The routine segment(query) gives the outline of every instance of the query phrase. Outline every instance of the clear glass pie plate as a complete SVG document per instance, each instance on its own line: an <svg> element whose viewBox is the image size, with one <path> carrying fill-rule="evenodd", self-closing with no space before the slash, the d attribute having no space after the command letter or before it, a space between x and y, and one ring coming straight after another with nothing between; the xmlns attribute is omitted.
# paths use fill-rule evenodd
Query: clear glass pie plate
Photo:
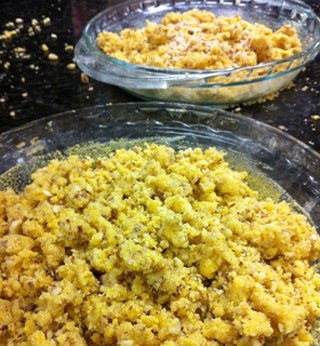
<svg viewBox="0 0 320 346"><path fill-rule="evenodd" d="M118 86L143 99L152 100L223 106L241 103L247 101L253 101L275 93L287 87L307 63L313 60L320 50L320 21L311 8L301 0L276 1L272 0L187 0L159 0L155 1L143 0L131 0L109 7L95 16L86 26L82 36L75 49L75 59L80 69L89 76L99 81ZM165 69L128 63L116 59L103 53L97 46L96 41L98 33L105 30L116 33L126 28L140 28L145 26L147 21L159 23L162 17L169 12L184 12L194 8L210 11L217 15L231 16L238 14L246 21L263 24L275 30L286 24L290 24L296 28L303 47L302 52L285 59L260 64L248 67L231 68L219 70L191 70Z"/></svg>
<svg viewBox="0 0 320 346"><path fill-rule="evenodd" d="M71 153L75 154L97 156L105 153L102 149L107 143L112 149L144 142L164 143L177 149L192 147L215 147L226 152L226 159L236 169L243 169L249 171L249 183L263 195L267 195L280 200L284 199L293 203L297 209L308 215L319 231L320 225L320 155L301 142L275 128L252 119L214 108L183 104L151 102L138 102L101 106L69 111L35 121L4 133L0 134L0 189L12 188L19 191L29 182L31 173L48 162L52 158L63 157Z"/></svg>

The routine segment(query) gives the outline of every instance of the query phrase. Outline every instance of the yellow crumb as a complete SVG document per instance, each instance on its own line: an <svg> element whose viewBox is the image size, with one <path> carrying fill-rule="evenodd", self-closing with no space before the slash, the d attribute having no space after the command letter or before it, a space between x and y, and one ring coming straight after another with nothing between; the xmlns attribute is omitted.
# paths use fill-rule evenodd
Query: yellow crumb
<svg viewBox="0 0 320 346"><path fill-rule="evenodd" d="M51 23L51 19L48 17L47 17L43 19L42 23L45 25L50 25Z"/></svg>
<svg viewBox="0 0 320 346"><path fill-rule="evenodd" d="M171 12L164 16L160 24L149 22L143 29L125 29L119 33L104 31L98 34L97 41L98 46L107 54L117 59L137 64L176 69L221 69L238 67L251 66L288 57L301 51L301 43L294 28L289 25L284 25L276 31L257 23L250 23L244 20L238 15L231 17L222 16L217 17L211 12L194 9L183 13L177 13Z"/></svg>
<svg viewBox="0 0 320 346"><path fill-rule="evenodd" d="M76 69L76 64L74 63L69 63L68 65L67 63L67 68L68 70L72 70Z"/></svg>
<svg viewBox="0 0 320 346"><path fill-rule="evenodd" d="M42 51L46 53L47 52L49 51L49 46L48 48L47 44L42 44L41 47Z"/></svg>
<svg viewBox="0 0 320 346"><path fill-rule="evenodd" d="M57 61L59 59L58 55L53 53L49 53L48 58L50 61Z"/></svg>
<svg viewBox="0 0 320 346"><path fill-rule="evenodd" d="M64 48L65 51L68 52L72 52L74 48L73 45L70 45L66 44Z"/></svg>
<svg viewBox="0 0 320 346"><path fill-rule="evenodd" d="M320 276L312 263L319 259L320 239L314 227L309 224L305 216L294 211L289 204L262 198L246 184L247 173L231 170L222 153L214 148L177 151L165 145L146 144L128 149L120 149L98 159L71 156L63 160L54 160L33 174L31 183L18 195L12 190L0 191L0 345L54 345L189 346L273 346L296 345L311 346L313 339L311 332L313 324L320 316Z"/></svg>

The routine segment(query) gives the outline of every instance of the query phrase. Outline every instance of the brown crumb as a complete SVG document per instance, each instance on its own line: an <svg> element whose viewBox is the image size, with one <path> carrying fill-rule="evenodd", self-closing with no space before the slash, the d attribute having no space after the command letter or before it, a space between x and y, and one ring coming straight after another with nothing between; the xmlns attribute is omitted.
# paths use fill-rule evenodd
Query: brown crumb
<svg viewBox="0 0 320 346"><path fill-rule="evenodd" d="M81 82L84 84L88 84L89 82L89 78L85 73L81 73Z"/></svg>

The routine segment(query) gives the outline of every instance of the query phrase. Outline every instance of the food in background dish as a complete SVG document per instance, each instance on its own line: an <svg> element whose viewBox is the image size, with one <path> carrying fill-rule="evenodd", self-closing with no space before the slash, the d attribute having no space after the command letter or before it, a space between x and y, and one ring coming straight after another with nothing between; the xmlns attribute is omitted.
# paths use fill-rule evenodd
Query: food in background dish
<svg viewBox="0 0 320 346"><path fill-rule="evenodd" d="M54 160L33 174L32 181L20 195L10 190L0 192L0 254L1 266L0 289L0 345L213 345L311 345L313 340L311 333L313 324L320 315L320 277L312 263L320 257L320 237L302 214L294 211L289 204L262 198L246 184L247 173L231 170L222 153L214 148L203 150L198 148L177 151L165 145L146 144L128 149L120 149L101 159L82 158L71 156L64 160Z"/></svg>
<svg viewBox="0 0 320 346"><path fill-rule="evenodd" d="M183 13L170 12L163 17L160 24L148 22L145 28L137 29L125 29L118 33L104 31L98 34L97 43L99 48L112 57L135 64L174 69L222 69L252 66L262 63L287 58L302 51L300 40L296 31L291 25L284 25L276 31L261 24L247 22L238 15L231 17L222 16L216 17L212 12L194 9Z"/></svg>

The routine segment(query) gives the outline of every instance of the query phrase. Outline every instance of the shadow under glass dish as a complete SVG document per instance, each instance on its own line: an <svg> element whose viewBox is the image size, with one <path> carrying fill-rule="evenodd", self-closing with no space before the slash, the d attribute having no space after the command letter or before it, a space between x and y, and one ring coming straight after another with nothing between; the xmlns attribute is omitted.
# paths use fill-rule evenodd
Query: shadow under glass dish
<svg viewBox="0 0 320 346"><path fill-rule="evenodd" d="M110 7L96 15L87 25L75 49L75 59L80 69L89 76L99 81L118 86L142 99L222 106L226 106L243 102L256 100L283 89L293 80L306 64L313 60L320 50L320 21L311 8L301 0L276 1L272 0L223 0L212 0L190 1L174 0L145 1L130 0ZM186 70L164 69L127 63L113 58L102 52L97 46L96 42L98 33L105 30L112 32L118 32L127 28L141 28L145 26L147 20L159 23L162 17L169 12L183 12L195 8L202 10L211 11L217 16L231 16L238 14L246 21L261 23L275 30L279 29L283 24L290 24L296 28L303 47L303 51L288 58L249 67L235 68L220 70Z"/></svg>
<svg viewBox="0 0 320 346"><path fill-rule="evenodd" d="M145 142L153 142L166 144L176 149L185 149L191 147L215 147L226 152L226 159L233 168L248 171L250 176L249 183L263 195L271 195L277 199L293 202L295 208L307 214L320 231L320 155L307 146L277 129L249 118L221 110L189 105L161 103L147 103L141 102L101 106L69 111L47 118L35 121L0 135L0 188L5 189L10 187L19 192L30 180L30 176L36 169L45 165L53 158L61 159L70 154L96 157L105 155L108 151L123 147L128 147Z"/></svg>

